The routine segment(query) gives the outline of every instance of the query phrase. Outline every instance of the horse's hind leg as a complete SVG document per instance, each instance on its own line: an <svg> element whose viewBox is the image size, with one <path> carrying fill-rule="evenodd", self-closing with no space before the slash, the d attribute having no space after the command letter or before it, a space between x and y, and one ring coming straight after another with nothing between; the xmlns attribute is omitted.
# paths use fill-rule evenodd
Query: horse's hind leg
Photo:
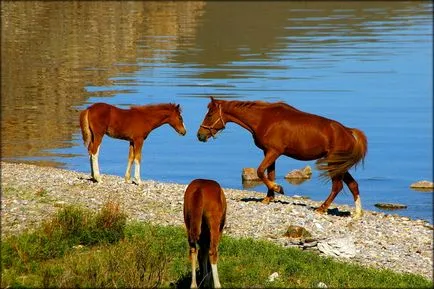
<svg viewBox="0 0 434 289"><path fill-rule="evenodd" d="M221 288L221 285L219 279L217 266L218 258L218 246L220 239L221 234L220 227L220 223L214 222L213 221L211 225L210 223L211 231L210 242L209 259L211 264L211 268L214 286L214 288Z"/></svg>
<svg viewBox="0 0 434 289"><path fill-rule="evenodd" d="M94 136L94 140L89 146L89 150L91 169L91 175L93 179L97 182L101 182L101 177L99 169L99 161L98 161L100 145L102 140L102 137L98 136Z"/></svg>
<svg viewBox="0 0 434 289"><path fill-rule="evenodd" d="M343 186L342 177L338 176L332 178L332 189L330 194L328 197L320 207L316 209L316 212L321 213L325 213L330 205L333 201L339 192L342 190Z"/></svg>
<svg viewBox="0 0 434 289"><path fill-rule="evenodd" d="M189 258L191 262L192 274L191 272L192 276L191 284L190 288L197 288L196 276L196 272L197 252L196 245L194 242L190 244Z"/></svg>
<svg viewBox="0 0 434 289"><path fill-rule="evenodd" d="M353 194L355 205L355 212L353 218L356 219L360 218L363 214L361 202L359 193L358 184L354 179L348 171L344 175L343 180Z"/></svg>
<svg viewBox="0 0 434 289"><path fill-rule="evenodd" d="M132 163L134 158L134 147L132 142L130 142L129 148L129 152L127 166L125 176L125 182L129 182L131 174L130 175Z"/></svg>

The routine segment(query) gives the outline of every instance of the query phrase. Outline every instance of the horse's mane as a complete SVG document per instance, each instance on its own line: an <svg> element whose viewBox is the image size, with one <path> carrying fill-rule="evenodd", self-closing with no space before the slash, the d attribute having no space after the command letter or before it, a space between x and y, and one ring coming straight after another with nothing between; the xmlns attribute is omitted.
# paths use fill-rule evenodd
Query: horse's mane
<svg viewBox="0 0 434 289"><path fill-rule="evenodd" d="M282 107L287 109L296 110L298 110L297 109L287 104L282 101L276 102L256 101L230 101L230 103L232 103L234 107L242 109L249 109L257 107L261 108L266 107Z"/></svg>
<svg viewBox="0 0 434 289"><path fill-rule="evenodd" d="M160 104L152 104L137 106L139 105L134 105L129 108L132 110L136 110L140 111L158 109L164 110L168 110L179 111L177 112L181 113L181 107L176 104L172 103L164 103Z"/></svg>

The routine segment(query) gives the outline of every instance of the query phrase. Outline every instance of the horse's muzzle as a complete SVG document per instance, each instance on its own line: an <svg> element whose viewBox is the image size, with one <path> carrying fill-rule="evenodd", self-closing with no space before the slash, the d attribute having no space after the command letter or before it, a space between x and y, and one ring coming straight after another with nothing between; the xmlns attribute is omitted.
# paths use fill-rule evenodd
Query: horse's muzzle
<svg viewBox="0 0 434 289"><path fill-rule="evenodd" d="M197 134L198 140L202 142L206 142L208 139L209 138L205 135L198 133Z"/></svg>

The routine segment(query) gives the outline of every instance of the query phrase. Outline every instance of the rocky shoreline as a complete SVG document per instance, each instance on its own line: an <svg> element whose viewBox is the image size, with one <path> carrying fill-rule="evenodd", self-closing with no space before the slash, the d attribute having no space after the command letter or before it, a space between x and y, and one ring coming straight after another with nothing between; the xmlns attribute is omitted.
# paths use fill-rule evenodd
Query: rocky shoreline
<svg viewBox="0 0 434 289"><path fill-rule="evenodd" d="M312 208L319 206L319 202L288 196L277 196L276 201L266 206L259 201L265 196L256 192L224 188L228 204L227 222L224 233L235 237L248 237L270 241L286 247L297 247L332 256L339 259L364 265L390 269L394 271L419 274L433 281L433 225L423 220L415 220L397 215L366 211L361 219L355 220L348 216L354 207L332 205L327 215L316 214ZM76 204L96 211L107 201L118 201L131 220L145 221L161 225L172 225L183 226L183 195L187 184L164 183L153 181L145 181L139 186L125 183L122 177L117 176L103 175L103 183L91 183L88 174L60 169L15 163L1 162L1 189L2 193L1 214L1 222L2 238L32 228L67 204ZM286 233L289 226L299 226L307 230L310 235L308 240L301 238L289 238ZM349 247L350 251L342 245Z"/></svg>

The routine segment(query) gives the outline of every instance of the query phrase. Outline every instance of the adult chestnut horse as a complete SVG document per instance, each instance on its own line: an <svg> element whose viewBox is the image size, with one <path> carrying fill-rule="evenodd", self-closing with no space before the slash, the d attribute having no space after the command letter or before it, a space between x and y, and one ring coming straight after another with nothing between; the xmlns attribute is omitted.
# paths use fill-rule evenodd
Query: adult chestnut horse
<svg viewBox="0 0 434 289"><path fill-rule="evenodd" d="M92 179L100 183L101 179L99 170L98 157L100 145L105 134L113 138L126 140L130 142L128 160L125 178L127 182L130 180L130 171L134 159L135 167L134 183L140 184L140 167L142 146L144 141L151 131L159 127L164 124L170 124L180 135L185 135L186 131L181 114L180 106L172 103L164 104L158 104L139 106L133 106L129 109L121 109L105 103L95 103L80 113L80 126L85 147L87 148L90 156L91 171Z"/></svg>
<svg viewBox="0 0 434 289"><path fill-rule="evenodd" d="M200 273L201 278L206 286L210 285L210 277L209 272L211 268L215 288L220 288L221 286L218 275L217 265L218 257L218 246L225 223L226 215L226 199L223 191L220 186L216 181L203 179L196 179L189 184L184 195L184 220L188 235L189 253L192 269L192 275L191 288L197 288L196 275L196 264L197 258L199 259ZM195 248L198 243L199 251Z"/></svg>
<svg viewBox="0 0 434 289"><path fill-rule="evenodd" d="M338 122L327 118L301 111L287 104L281 102L275 103L270 103L259 101L232 101L216 100L211 97L211 101L208 105L208 111L198 131L197 136L200 141L206 142L210 136L215 136L217 132L225 128L226 122L234 122L251 132L256 146L263 150L265 156L257 170L257 175L264 183L268 189L267 195L262 202L267 203L274 199L274 192L283 194L283 188L274 182L275 178L275 162L280 155L285 155L298 160L316 160L317 168L322 171L321 177L331 178L332 186L330 195L316 211L320 213L326 212L329 206L343 187L343 182L348 186L353 195L356 207L354 217L358 219L362 214L362 208L359 193L358 184L347 170L363 161L367 152L367 139L364 133L358 129L346 127ZM263 173L267 170L268 176Z"/></svg>

